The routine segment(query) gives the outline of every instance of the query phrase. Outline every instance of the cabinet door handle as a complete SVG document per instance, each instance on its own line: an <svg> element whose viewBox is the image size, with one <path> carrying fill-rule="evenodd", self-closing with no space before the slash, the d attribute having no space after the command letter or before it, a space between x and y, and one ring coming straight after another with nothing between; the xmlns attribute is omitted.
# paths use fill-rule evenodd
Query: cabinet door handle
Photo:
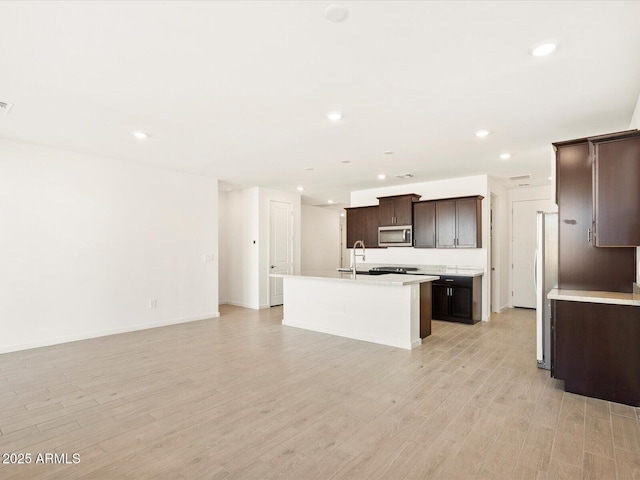
<svg viewBox="0 0 640 480"><path fill-rule="evenodd" d="M589 228L587 234L587 239L588 243L591 243L592 239L592 230L593 229Z"/></svg>

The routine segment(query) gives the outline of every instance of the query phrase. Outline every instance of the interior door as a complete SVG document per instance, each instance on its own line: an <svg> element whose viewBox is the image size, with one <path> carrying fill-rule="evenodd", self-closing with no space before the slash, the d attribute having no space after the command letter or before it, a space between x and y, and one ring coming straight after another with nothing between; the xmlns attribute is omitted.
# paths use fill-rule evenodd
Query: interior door
<svg viewBox="0 0 640 480"><path fill-rule="evenodd" d="M512 302L513 307L536 308L536 295L534 278L537 224L537 219L536 215L538 211L556 211L555 205L549 199L514 201L512 205Z"/></svg>
<svg viewBox="0 0 640 480"><path fill-rule="evenodd" d="M292 274L293 270L293 205L289 203L274 201L270 201L269 232L269 245L270 273ZM283 279L270 277L270 306L283 305Z"/></svg>

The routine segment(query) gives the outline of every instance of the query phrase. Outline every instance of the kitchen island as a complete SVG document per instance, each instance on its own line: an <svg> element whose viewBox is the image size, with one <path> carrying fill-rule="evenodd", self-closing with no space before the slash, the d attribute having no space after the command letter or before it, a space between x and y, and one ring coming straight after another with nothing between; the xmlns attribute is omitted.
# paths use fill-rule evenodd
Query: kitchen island
<svg viewBox="0 0 640 480"><path fill-rule="evenodd" d="M290 275L272 274L283 279L284 304L283 309L283 325L289 326L406 349L412 349L422 344L421 339L431 333L431 282L440 277L431 275L389 274L385 275L356 275L355 280L351 274L334 271L324 271L301 275Z"/></svg>

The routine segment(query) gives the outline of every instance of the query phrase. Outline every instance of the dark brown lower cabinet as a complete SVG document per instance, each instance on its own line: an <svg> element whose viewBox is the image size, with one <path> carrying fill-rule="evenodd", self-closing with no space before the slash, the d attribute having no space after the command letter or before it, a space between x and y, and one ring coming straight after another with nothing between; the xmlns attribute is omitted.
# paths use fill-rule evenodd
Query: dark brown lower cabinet
<svg viewBox="0 0 640 480"><path fill-rule="evenodd" d="M635 306L589 303L555 300L552 317L554 335L552 375L556 378L564 380L566 391L583 395L634 406L640 406L640 307Z"/></svg>
<svg viewBox="0 0 640 480"><path fill-rule="evenodd" d="M471 324L475 323L481 319L481 277L447 276L441 276L439 280L432 282L432 318L438 320L445 320Z"/></svg>
<svg viewBox="0 0 640 480"><path fill-rule="evenodd" d="M420 284L420 338L424 338L431 335L432 305L432 287L431 282L425 282Z"/></svg>

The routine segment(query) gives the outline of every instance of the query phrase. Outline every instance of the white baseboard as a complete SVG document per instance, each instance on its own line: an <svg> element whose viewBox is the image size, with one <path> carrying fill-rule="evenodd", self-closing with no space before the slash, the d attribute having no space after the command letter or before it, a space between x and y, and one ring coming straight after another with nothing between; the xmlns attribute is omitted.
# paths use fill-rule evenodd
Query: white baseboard
<svg viewBox="0 0 640 480"><path fill-rule="evenodd" d="M243 302L227 301L226 304L228 305L240 307L247 308L255 310L261 309L260 308L253 305L250 305Z"/></svg>
<svg viewBox="0 0 640 480"><path fill-rule="evenodd" d="M215 318L220 316L220 312L214 312L209 314L162 321L156 322L152 322L124 327L90 332L86 332L79 334L39 340L39 341L16 345L4 345L0 346L0 354L37 348L55 345L77 341L124 333L178 324Z"/></svg>

